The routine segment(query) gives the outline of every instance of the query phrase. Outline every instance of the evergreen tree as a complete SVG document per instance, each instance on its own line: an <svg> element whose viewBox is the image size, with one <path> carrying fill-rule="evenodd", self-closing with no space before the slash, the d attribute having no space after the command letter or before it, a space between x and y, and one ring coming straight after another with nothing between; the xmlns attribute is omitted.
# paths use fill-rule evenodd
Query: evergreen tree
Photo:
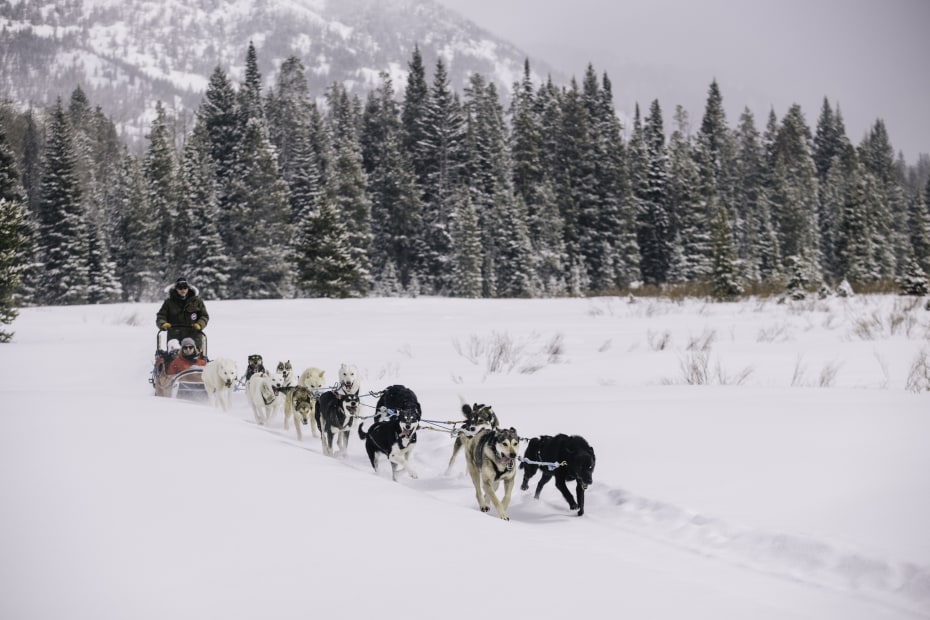
<svg viewBox="0 0 930 620"><path fill-rule="evenodd" d="M25 267L23 250L26 243L32 239L27 238L25 196L20 185L18 172L14 155L8 144L4 125L0 121L0 343L8 343L14 334L3 327L12 324L18 314L14 295Z"/></svg>
<svg viewBox="0 0 930 620"><path fill-rule="evenodd" d="M237 146L241 139L235 92L231 83L222 69L218 66L212 73L197 115L210 138L211 152L217 179L217 197L219 213L219 226L226 245L231 247L225 231L232 231L241 224L233 219L234 208L230 203L231 184L236 175L236 164Z"/></svg>
<svg viewBox="0 0 930 620"><path fill-rule="evenodd" d="M178 255L182 273L195 283L201 297L229 298L229 283L233 262L227 254L217 227L217 216L218 212L214 166L210 151L210 142L204 125L197 123L190 138L185 146L178 175L178 220L184 223L184 228L189 234L179 241L178 248L184 251Z"/></svg>
<svg viewBox="0 0 930 620"><path fill-rule="evenodd" d="M300 233L297 245L297 286L305 295L316 297L343 298L356 296L363 281L363 274L357 269L356 264L351 255L351 249L346 241L347 231L333 204L324 198L317 212L307 217L299 226Z"/></svg>
<svg viewBox="0 0 930 620"><path fill-rule="evenodd" d="M4 327L11 325L18 315L14 295L23 271L21 260L21 249L26 240L22 233L25 217L25 209L22 203L11 200L0 193L0 343L8 343L15 334ZM4 169L0 166L0 179L4 176ZM0 153L6 145L0 143Z"/></svg>
<svg viewBox="0 0 930 620"><path fill-rule="evenodd" d="M528 59L524 63L524 69L522 80L514 85L510 113L512 130L510 138L512 181L515 194L524 200L528 208L528 217L532 220L535 214L535 206L544 178L541 154L542 142L539 116L535 108L535 95L530 73L530 65Z"/></svg>
<svg viewBox="0 0 930 620"><path fill-rule="evenodd" d="M498 232L497 250L498 254L495 271L498 295L510 297L528 297L533 295L536 289L533 274L532 253L525 211L521 200L515 201L506 188L501 188L496 197L495 206L501 226Z"/></svg>
<svg viewBox="0 0 930 620"><path fill-rule="evenodd" d="M672 239L672 255L669 268L669 280L673 282L701 281L709 279L712 265L711 220L701 188L700 172L694 156L687 112L679 105L675 114L676 125L671 135L668 148L669 158L668 189L669 219L669 234Z"/></svg>
<svg viewBox="0 0 930 620"><path fill-rule="evenodd" d="M670 224L667 201L667 156L660 104L655 99L650 107L650 112L636 139L642 143L635 146L644 158L638 164L638 175L634 189L638 203L637 234L641 255L641 271L645 282L651 284L662 284L666 282L672 255L669 234ZM634 132L637 132L638 118L634 122Z"/></svg>
<svg viewBox="0 0 930 620"><path fill-rule="evenodd" d="M121 286L125 300L135 302L156 300L161 296L160 283L164 282L166 275L161 270L162 259L157 244L157 222L148 201L149 194L141 163L125 152L114 189L113 210L109 215L110 229L109 237L115 241L110 252L115 265L115 275Z"/></svg>
<svg viewBox="0 0 930 620"><path fill-rule="evenodd" d="M906 264L910 250L909 235L907 228L907 208L902 187L902 181L895 165L894 154L883 120L878 119L859 146L859 157L865 169L874 180L876 192L868 218L872 229L873 242L881 278L889 278L900 272Z"/></svg>
<svg viewBox="0 0 930 620"><path fill-rule="evenodd" d="M602 273L595 269L592 284L597 290L607 288L611 285L623 288L640 279L639 258L640 252L636 237L636 211L629 172L628 153L622 137L622 127L615 111L611 83L604 73L594 112L594 126L598 143L599 187L601 207L597 214L594 225L599 232L602 254L610 258L603 262L603 276L609 280L602 282L596 278Z"/></svg>
<svg viewBox="0 0 930 620"><path fill-rule="evenodd" d="M539 126L539 161L542 181L535 199L527 202L527 216L530 237L536 259L536 278L546 295L558 295L567 291L570 270L564 221L561 206L566 184L564 171L559 164L562 129L561 95L550 79L538 88L532 107ZM515 161L521 155L514 153Z"/></svg>
<svg viewBox="0 0 930 620"><path fill-rule="evenodd" d="M122 298L122 287L118 279L116 265L110 258L110 253L104 241L106 233L95 225L90 225L88 229L88 278L87 301L93 304L116 302Z"/></svg>
<svg viewBox="0 0 930 620"><path fill-rule="evenodd" d="M795 264L803 264L812 271L806 276L811 280L820 280L820 259L818 211L818 188L815 164L810 154L810 133L799 105L793 105L782 121L775 140L774 149L775 184L772 195L773 203L778 212L777 221L780 248L784 257L795 256L801 258Z"/></svg>
<svg viewBox="0 0 930 620"><path fill-rule="evenodd" d="M733 235L728 222L726 209L720 206L713 207L715 212L713 224L712 243L712 296L719 301L729 300L740 295L743 290L739 280L735 254L732 244Z"/></svg>
<svg viewBox="0 0 930 620"><path fill-rule="evenodd" d="M326 201L335 210L336 216L341 219L354 268L359 275L355 292L358 296L367 294L370 276L370 255L372 242L371 219L371 204L366 194L366 180L357 143L344 142L337 150L331 176L325 189Z"/></svg>
<svg viewBox="0 0 930 620"><path fill-rule="evenodd" d="M414 165L418 173L425 170L425 180L423 200L424 216L421 244L424 249L422 273L432 294L441 294L451 288L451 256L452 248L450 224L454 212L453 195L459 182L460 171L464 161L466 127L459 100L450 87L445 66L441 59L437 61L435 74L423 120L419 157L424 157L418 164L415 157Z"/></svg>
<svg viewBox="0 0 930 620"><path fill-rule="evenodd" d="M779 256L777 238L772 224L769 201L769 189L766 183L766 157L759 133L756 128L752 112L748 108L743 111L735 137L736 142L735 199L737 204L742 205L744 226L736 240L736 244L745 277L750 280L765 281L771 280L779 271Z"/></svg>
<svg viewBox="0 0 930 620"><path fill-rule="evenodd" d="M390 78L384 72L381 87L369 97L364 116L362 138L364 167L368 177L368 193L371 203L372 237L372 251L371 258L375 280L384 280L389 273L399 280L400 289L408 287L416 276L419 237L422 226L422 212L413 169L408 157L402 150L400 124Z"/></svg>
<svg viewBox="0 0 930 620"><path fill-rule="evenodd" d="M149 138L149 147L146 153L143 167L147 188L147 202L155 223L156 249L160 259L155 268L165 274L179 273L181 264L177 256L179 240L187 238L191 231L176 229L178 212L177 205L175 153L169 131L167 115L161 102L156 102L156 117L152 122Z"/></svg>
<svg viewBox="0 0 930 620"><path fill-rule="evenodd" d="M918 191L912 198L909 204L909 220L910 240L913 256L925 273L930 273L930 212L922 195Z"/></svg>
<svg viewBox="0 0 930 620"><path fill-rule="evenodd" d="M452 292L453 296L468 298L479 298L482 293L482 266L483 262L480 232L476 212L467 194L458 202L459 206L453 229L453 236L454 246Z"/></svg>
<svg viewBox="0 0 930 620"><path fill-rule="evenodd" d="M225 231L224 242L228 256L236 259L230 270L228 293L232 298L262 299L287 297L291 292L290 271L282 257L287 256L290 239L287 226L290 216L290 208L287 184L280 177L273 147L268 138L266 125L262 119L252 118L246 127L242 142L238 146L237 167L239 171L236 178L231 181L226 214L234 229Z"/></svg>
<svg viewBox="0 0 930 620"><path fill-rule="evenodd" d="M916 259L912 257L907 260L907 265L902 276L897 280L902 294L917 296L923 296L928 294L928 279L926 274Z"/></svg>
<svg viewBox="0 0 930 620"><path fill-rule="evenodd" d="M818 119L813 144L812 155L817 170L818 178L821 182L825 181L835 157L839 155L842 147L842 142L845 138L841 117L838 110L834 113L826 96L822 104L821 113Z"/></svg>
<svg viewBox="0 0 930 620"><path fill-rule="evenodd" d="M428 184L428 178L431 168L430 160L431 154L425 148L427 141L427 111L430 105L430 90L426 79L422 55L419 48L415 46L408 67L407 81L404 94L401 116L402 132L402 150L411 160L416 180L422 191Z"/></svg>
<svg viewBox="0 0 930 620"><path fill-rule="evenodd" d="M88 282L88 240L85 214L81 206L80 185L70 127L59 98L52 111L48 131L48 141L45 152L45 167L41 181L40 228L44 266L37 288L37 302L45 304L73 304L86 303Z"/></svg>
<svg viewBox="0 0 930 620"><path fill-rule="evenodd" d="M746 215L742 210L744 206L735 201L735 150L732 133L728 127L723 106L723 98L716 80L713 80L709 88L703 117L697 139L698 146L695 155L701 171L705 200L708 205L715 203L727 209L729 220L734 233L734 240L740 238L745 225ZM744 254L740 247L738 254Z"/></svg>

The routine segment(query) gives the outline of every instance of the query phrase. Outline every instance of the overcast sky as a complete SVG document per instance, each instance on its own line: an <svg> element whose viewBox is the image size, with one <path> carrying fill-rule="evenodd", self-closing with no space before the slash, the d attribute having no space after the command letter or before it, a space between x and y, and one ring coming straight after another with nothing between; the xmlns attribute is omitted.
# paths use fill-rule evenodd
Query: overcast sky
<svg viewBox="0 0 930 620"><path fill-rule="evenodd" d="M668 130L676 104L682 104L689 113L693 127L701 121L709 83L716 77L726 106L728 123L734 127L743 108L748 106L755 115L757 128L763 130L771 108L780 119L792 103L799 103L813 132L825 97L840 107L850 139L857 144L878 117L884 120L895 150L903 152L908 163L916 163L918 153L930 153L930 0L649 0L641 3L618 0L436 0L564 73L581 78L588 63L611 78L618 112L628 115L637 101L644 114L654 98L659 100Z"/></svg>

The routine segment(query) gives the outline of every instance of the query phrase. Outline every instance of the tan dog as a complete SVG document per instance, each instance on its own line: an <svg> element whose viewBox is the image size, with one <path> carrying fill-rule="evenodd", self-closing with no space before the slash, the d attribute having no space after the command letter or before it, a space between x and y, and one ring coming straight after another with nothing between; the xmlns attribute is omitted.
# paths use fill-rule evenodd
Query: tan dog
<svg viewBox="0 0 930 620"><path fill-rule="evenodd" d="M309 367L302 372L299 378L298 385L303 387L309 390L313 396L310 413L310 420L315 420L316 403L319 396L324 387L325 381L325 371L316 367ZM315 438L319 436L319 431L316 424L314 423L310 425L312 434Z"/></svg>
<svg viewBox="0 0 930 620"><path fill-rule="evenodd" d="M301 426L309 424L314 418L315 406L317 398L311 390L301 385L281 389L286 392L284 408L284 430L288 429L289 422L292 418L298 440L302 440L302 431ZM311 427L317 435L315 420Z"/></svg>
<svg viewBox="0 0 930 620"><path fill-rule="evenodd" d="M489 512L489 503L493 503L501 519L509 521L508 510L517 469L516 464L520 439L517 431L513 428L508 429L483 429L477 432L468 444L465 452L468 470L472 480L480 510L484 512ZM500 500L496 495L497 488L502 481L504 486L504 496Z"/></svg>
<svg viewBox="0 0 930 620"><path fill-rule="evenodd" d="M470 405L463 403L462 411L466 418L465 422L456 434L452 452L445 475L451 474L453 465L460 450L466 447L473 436L481 429L499 429L499 421L491 406L477 403Z"/></svg>

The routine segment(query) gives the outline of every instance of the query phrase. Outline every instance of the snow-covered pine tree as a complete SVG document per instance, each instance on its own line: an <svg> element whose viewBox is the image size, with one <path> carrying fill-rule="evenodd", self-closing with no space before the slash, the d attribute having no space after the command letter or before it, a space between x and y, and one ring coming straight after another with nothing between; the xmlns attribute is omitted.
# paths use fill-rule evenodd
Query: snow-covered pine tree
<svg viewBox="0 0 930 620"><path fill-rule="evenodd" d="M605 264L605 275L612 279L609 284L623 289L641 278L639 263L640 253L636 237L635 208L630 178L627 148L623 139L623 129L614 107L611 82L604 73L594 116L597 133L601 141L603 152L600 156L601 196L603 206L598 215L597 226L602 235L602 253L610 257L610 265ZM607 283L592 282L596 289L606 288Z"/></svg>
<svg viewBox="0 0 930 620"><path fill-rule="evenodd" d="M17 316L15 293L25 267L23 250L26 243L31 240L27 237L25 195L20 184L15 157L7 141L5 126L0 119L0 343L8 343L14 334L4 328L11 324Z"/></svg>
<svg viewBox="0 0 930 620"><path fill-rule="evenodd" d="M156 105L156 118L152 121L149 136L149 147L146 152L143 167L146 182L148 207L155 223L156 247L159 259L154 268L164 274L166 279L170 281L171 276L179 272L181 266L177 258L176 246L186 241L189 231L176 229L177 219L176 154L168 123L167 113L160 100Z"/></svg>
<svg viewBox="0 0 930 620"><path fill-rule="evenodd" d="M87 302L94 304L118 302L123 296L122 287L117 276L116 263L110 259L110 252L105 242L105 232L95 224L90 224L88 228L88 293Z"/></svg>
<svg viewBox="0 0 930 620"><path fill-rule="evenodd" d="M450 223L454 212L453 195L459 182L460 172L465 159L465 148L466 126L458 97L451 89L444 62L440 58L437 63L428 101L424 112L419 157L424 159L417 166L425 166L424 207L423 228L421 232L421 244L425 251L422 257L424 267L420 271L426 281L421 283L433 294L442 294L451 288L451 261L452 247Z"/></svg>
<svg viewBox="0 0 930 620"><path fill-rule="evenodd" d="M48 140L45 151L45 165L42 177L40 211L40 235L44 268L39 277L36 294L38 303L63 305L86 303L88 280L88 240L85 214L82 208L81 195L70 125L67 120L59 97L52 110L47 130Z"/></svg>
<svg viewBox="0 0 930 620"><path fill-rule="evenodd" d="M657 99L650 106L650 112L640 130L642 145L642 155L645 159L635 165L639 173L634 186L638 201L637 233L641 256L641 269L644 282L651 284L662 284L666 282L672 255L669 228L670 224L667 201L668 167L661 108ZM634 120L634 133L637 124Z"/></svg>
<svg viewBox="0 0 930 620"><path fill-rule="evenodd" d="M229 296L228 285L233 262L226 253L217 225L218 211L214 165L210 152L210 141L203 123L198 122L184 148L178 173L178 220L182 222L189 234L177 247L184 250L180 257L181 271L196 285L201 297L223 299Z"/></svg>
<svg viewBox="0 0 930 620"><path fill-rule="evenodd" d="M452 294L457 297L470 298L479 298L482 294L482 266L483 260L480 234L477 215L466 191L462 190L458 204L458 209L453 228L453 238L454 244Z"/></svg>
<svg viewBox="0 0 930 620"><path fill-rule="evenodd" d="M691 282L708 280L712 270L711 216L708 212L702 188L700 173L693 151L694 147L687 113L682 106L676 106L675 126L669 140L668 151L669 157L668 198L673 257L670 262L668 279L673 282Z"/></svg>
<svg viewBox="0 0 930 620"><path fill-rule="evenodd" d="M296 286L303 294L313 297L344 298L357 296L363 281L363 275L357 268L351 254L351 249L346 241L347 231L333 204L324 197L317 212L309 216L300 226L300 235L297 245Z"/></svg>
<svg viewBox="0 0 930 620"><path fill-rule="evenodd" d="M773 208L777 210L779 245L784 256L803 257L806 268L812 270L808 275L811 281L821 280L818 217L818 195L816 170L809 148L811 137L800 106L795 103L781 121L775 141Z"/></svg>
<svg viewBox="0 0 930 620"><path fill-rule="evenodd" d="M740 295L744 290L739 280L739 271L732 243L733 235L728 221L726 209L718 205L710 205L713 212L712 237L712 272L711 276L712 290L712 296L719 301L730 300Z"/></svg>
<svg viewBox="0 0 930 620"><path fill-rule="evenodd" d="M895 164L894 153L883 121L878 118L859 146L859 158L865 169L875 182L875 197L870 202L869 222L872 230L872 242L875 249L880 278L890 278L900 274L905 267L910 250L909 235L907 228L907 209L901 181Z"/></svg>
<svg viewBox="0 0 930 620"><path fill-rule="evenodd" d="M24 268L21 262L21 249L26 239L22 233L25 216L25 208L22 202L10 200L4 194L0 194L0 343L8 343L15 333L5 328L11 325L18 315L14 295ZM4 169L0 166L0 179L4 176Z"/></svg>
<svg viewBox="0 0 930 620"><path fill-rule="evenodd" d="M402 129L401 140L402 150L410 159L418 186L421 192L425 191L431 166L430 158L432 154L425 150L427 135L427 112L430 105L430 89L426 79L422 55L417 45L415 44L408 67L407 79L402 103L401 120Z"/></svg>
<svg viewBox="0 0 930 620"><path fill-rule="evenodd" d="M898 282L901 293L905 295L920 296L928 295L928 281L926 273L914 257L910 257L903 274L898 278Z"/></svg>
<svg viewBox="0 0 930 620"><path fill-rule="evenodd" d="M113 190L112 210L108 215L109 235L112 240L111 256L115 266L115 276L121 284L124 299L133 302L157 300L162 294L162 287L166 280L170 282L171 275L163 273L160 269L162 261L157 245L157 222L149 206L147 186L140 161L125 151Z"/></svg>
<svg viewBox="0 0 930 620"><path fill-rule="evenodd" d="M754 281L767 281L773 278L777 270L779 262L777 240L771 220L768 189L766 183L765 152L751 111L747 107L740 117L740 121L734 136L735 144L735 203L741 206L745 223L736 240L737 257L741 262L744 278Z"/></svg>
<svg viewBox="0 0 930 620"><path fill-rule="evenodd" d="M383 72L381 86L369 96L364 115L362 136L363 160L368 180L368 193L371 203L372 237L372 268L375 281L391 277L397 279L401 290L407 287L416 273L422 224L422 211L412 166L408 157L402 150L399 115L394 99L393 87L388 75ZM382 282L380 289L384 290L388 283Z"/></svg>

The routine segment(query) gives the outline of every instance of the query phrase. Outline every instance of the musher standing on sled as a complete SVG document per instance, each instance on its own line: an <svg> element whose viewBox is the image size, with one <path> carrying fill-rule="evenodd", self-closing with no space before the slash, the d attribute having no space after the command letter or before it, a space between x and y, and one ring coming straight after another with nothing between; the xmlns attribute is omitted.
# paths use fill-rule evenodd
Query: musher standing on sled
<svg viewBox="0 0 930 620"><path fill-rule="evenodd" d="M198 290L190 286L185 277L180 277L177 281L162 305L156 316L156 324L160 329L167 330L169 339L176 339L180 341L186 338L192 338L195 342L198 350L203 351L203 336L202 331L206 326L209 320L209 316L202 298L198 296Z"/></svg>

